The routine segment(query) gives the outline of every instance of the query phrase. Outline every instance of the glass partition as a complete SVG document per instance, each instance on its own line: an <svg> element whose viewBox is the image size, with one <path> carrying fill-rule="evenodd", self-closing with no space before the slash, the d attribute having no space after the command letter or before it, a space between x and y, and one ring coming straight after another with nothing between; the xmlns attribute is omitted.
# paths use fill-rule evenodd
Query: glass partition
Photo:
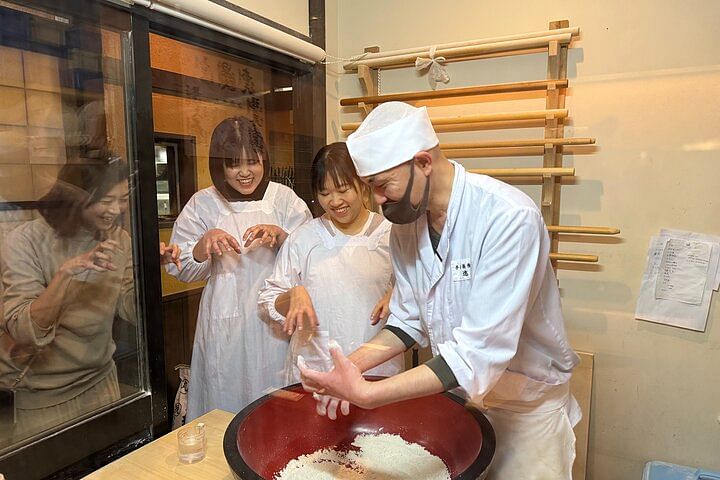
<svg viewBox="0 0 720 480"><path fill-rule="evenodd" d="M153 119L155 134L155 159L158 214L160 218L160 239L168 242L174 220L190 197L197 191L212 185L208 162L212 134L216 127L227 118L242 117L250 119L258 126L267 142L272 166L271 179L293 188L297 181L295 177L295 130L293 114L294 76L268 66L158 34L150 34L150 45L153 95ZM201 283L183 284L163 271L163 295L196 289ZM171 385L176 378L169 378Z"/></svg>
<svg viewBox="0 0 720 480"><path fill-rule="evenodd" d="M129 396L146 390L145 353L140 341L135 278L139 270L133 212L134 187L132 145L126 105L131 83L126 73L131 61L129 42L129 15L105 15L98 4L98 22L48 12L12 2L0 2L0 222L0 269L2 277L0 328L0 385L3 401L0 435L0 453L103 410Z"/></svg>

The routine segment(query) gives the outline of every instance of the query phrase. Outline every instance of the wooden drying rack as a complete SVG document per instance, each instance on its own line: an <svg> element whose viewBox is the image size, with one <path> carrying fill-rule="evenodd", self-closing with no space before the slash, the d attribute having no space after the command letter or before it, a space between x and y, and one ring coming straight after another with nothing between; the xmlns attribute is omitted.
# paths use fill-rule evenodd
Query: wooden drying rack
<svg viewBox="0 0 720 480"><path fill-rule="evenodd" d="M546 91L546 108L542 110L442 117L431 117L432 122L438 132L450 129L456 131L469 130L479 125L492 125L496 128L518 128L518 122L533 120L544 120L544 137L539 139L445 143L439 145L447 158L469 158L515 156L521 155L542 156L543 167L527 168L470 169L470 171L520 183L532 184L542 182L541 211L552 240L550 257L554 268L558 268L558 262L598 262L598 256L589 254L561 253L558 248L563 234L598 235L617 235L621 230L613 227L559 225L562 178L575 176L575 169L563 167L563 148L567 145L593 145L595 138L564 138L564 120L570 115L564 104L567 86L567 51L572 38L579 34L579 27L569 27L569 20L550 22L549 29L544 31L436 45L435 56L444 56L448 63L495 57L547 52L547 80L508 83L380 95L378 91L378 70L411 67L418 56L428 56L429 46L382 52L376 47L367 47L361 58L343 65L346 72L357 72L365 96L341 99L340 106L357 106L367 115L376 104L392 101L411 101L535 91ZM360 123L342 123L342 130L349 133L358 127ZM569 237L577 242L579 237Z"/></svg>

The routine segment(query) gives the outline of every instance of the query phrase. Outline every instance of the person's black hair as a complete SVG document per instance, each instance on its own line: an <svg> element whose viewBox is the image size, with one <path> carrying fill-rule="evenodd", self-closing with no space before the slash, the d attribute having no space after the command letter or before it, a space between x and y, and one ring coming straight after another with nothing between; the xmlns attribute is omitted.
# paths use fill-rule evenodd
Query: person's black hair
<svg viewBox="0 0 720 480"><path fill-rule="evenodd" d="M358 175L355 168L346 145L344 142L335 142L321 148L316 155L312 163L311 174L312 189L313 195L317 198L319 192L325 188L326 176L330 176L335 186L348 185L356 189L361 188L364 184ZM363 193L362 190L357 193Z"/></svg>
<svg viewBox="0 0 720 480"><path fill-rule="evenodd" d="M209 153L209 168L211 178L216 189L229 201L238 201L259 200L263 198L268 185L271 171L271 165L266 145L262 134L255 123L251 120L243 117L233 117L223 120L215 129L212 135ZM257 188L249 195L242 194L229 185L225 180L225 167L232 167L248 157L262 161L263 167L263 176Z"/></svg>
<svg viewBox="0 0 720 480"><path fill-rule="evenodd" d="M60 237L67 238L74 236L83 224L83 210L102 199L111 189L120 183L129 179L129 173L128 164L121 158L104 153L93 159L82 158L71 161L62 167L53 186L39 201L39 212L45 220L56 232ZM123 220L121 214L116 221L117 228Z"/></svg>

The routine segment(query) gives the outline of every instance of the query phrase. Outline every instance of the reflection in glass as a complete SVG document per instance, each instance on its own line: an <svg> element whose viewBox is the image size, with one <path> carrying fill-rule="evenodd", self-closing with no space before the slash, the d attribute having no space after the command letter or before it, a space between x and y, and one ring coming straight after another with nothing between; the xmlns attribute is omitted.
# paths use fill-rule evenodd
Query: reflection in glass
<svg viewBox="0 0 720 480"><path fill-rule="evenodd" d="M165 145L155 144L155 151L156 184L158 213L159 216L168 216L175 213L171 207L170 194L171 194L169 184L170 184L168 162L168 149Z"/></svg>
<svg viewBox="0 0 720 480"><path fill-rule="evenodd" d="M129 207L132 175L128 157L125 100L125 33L78 19L35 14L32 9L16 10L1 2L0 19L4 35L0 36L0 231L0 271L2 278L0 321L0 391L10 414L0 431L0 450L94 411L143 389L134 280L135 264Z"/></svg>
<svg viewBox="0 0 720 480"><path fill-rule="evenodd" d="M15 392L16 428L18 432L28 432L67 421L121 398L113 354L116 348L112 336L113 325L116 315L123 321L136 322L132 259L132 247L130 237L120 224L128 206L129 193L127 164L122 159L103 156L96 160L82 159L80 163L64 165L54 185L42 199L39 218L19 226L9 233L2 247L4 331L2 355Z"/></svg>

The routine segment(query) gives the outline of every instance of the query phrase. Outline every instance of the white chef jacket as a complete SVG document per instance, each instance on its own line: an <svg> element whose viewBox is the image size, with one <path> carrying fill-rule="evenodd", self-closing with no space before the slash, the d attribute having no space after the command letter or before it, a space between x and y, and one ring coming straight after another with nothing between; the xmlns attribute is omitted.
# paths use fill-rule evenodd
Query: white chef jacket
<svg viewBox="0 0 720 480"><path fill-rule="evenodd" d="M519 404L530 405L547 397L546 388L566 384L579 359L568 343L564 327L558 287L549 259L550 240L540 212L532 200L519 190L490 177L469 173L459 164L452 162L455 172L447 215L436 254L429 238L427 217L423 216L413 223L393 226L390 243L396 285L391 302L388 324L400 328L422 346L430 345L434 355L442 355L461 387L475 403L527 411ZM568 394L555 391L550 396L567 400ZM575 412L573 422L579 418L579 412Z"/></svg>
<svg viewBox="0 0 720 480"><path fill-rule="evenodd" d="M333 366L327 342L334 339L346 354L352 352L377 334L385 323L370 324L370 315L374 307L392 286L392 269L389 252L390 223L377 214L372 212L359 234L349 236L338 230L326 216L315 219L297 229L288 239L279 252L273 273L265 282L258 297L261 310L272 320L282 324L286 318L274 308L278 296L301 284L309 292L319 323L317 329L297 331L293 334L286 364L286 383L300 382L300 375L297 365L297 356L301 354L309 367L326 372ZM370 375L390 376L402 372L405 358L399 355L366 373Z"/></svg>
<svg viewBox="0 0 720 480"><path fill-rule="evenodd" d="M288 338L274 323L261 320L257 307L257 294L265 278L272 273L277 250L264 247L253 249L242 249L242 253L224 252L222 256L213 255L204 262L196 262L192 253L196 244L209 229L218 228L230 233L242 244L242 236L248 228L258 224L274 224L290 232L311 219L310 212L302 199L286 186L270 182L262 200L228 202L213 186L202 190L192 197L175 222L171 242L179 245L182 250L180 260L183 268L180 272L173 263L166 265L167 272L185 282L208 280L203 291L194 340L188 395L187 422L215 408L236 413L272 388L284 386L284 364L288 347Z"/></svg>

